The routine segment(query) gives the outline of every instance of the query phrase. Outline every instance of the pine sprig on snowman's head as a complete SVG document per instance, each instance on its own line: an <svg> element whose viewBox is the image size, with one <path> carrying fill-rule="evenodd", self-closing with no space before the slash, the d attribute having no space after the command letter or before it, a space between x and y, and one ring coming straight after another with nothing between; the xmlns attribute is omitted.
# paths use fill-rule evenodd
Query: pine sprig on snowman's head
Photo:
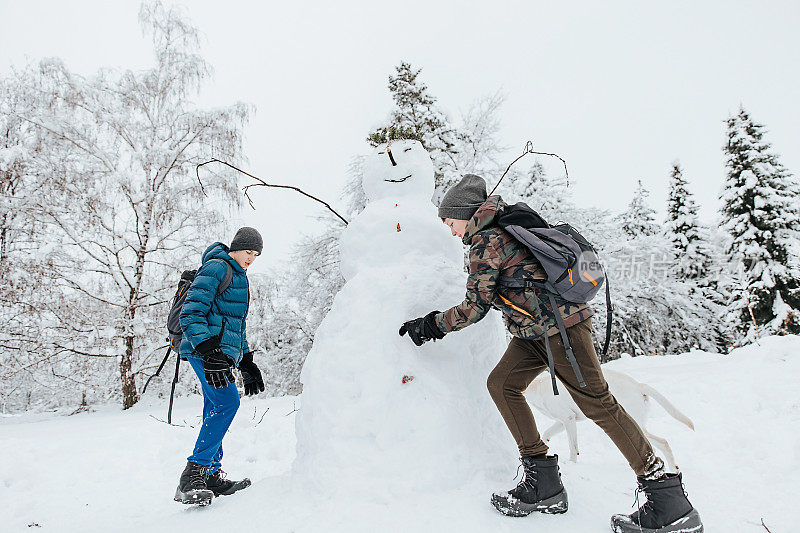
<svg viewBox="0 0 800 533"><path fill-rule="evenodd" d="M420 132L416 132L412 128L395 125L380 128L371 134L366 138L367 142L373 147L396 140L417 140L424 145L423 136Z"/></svg>

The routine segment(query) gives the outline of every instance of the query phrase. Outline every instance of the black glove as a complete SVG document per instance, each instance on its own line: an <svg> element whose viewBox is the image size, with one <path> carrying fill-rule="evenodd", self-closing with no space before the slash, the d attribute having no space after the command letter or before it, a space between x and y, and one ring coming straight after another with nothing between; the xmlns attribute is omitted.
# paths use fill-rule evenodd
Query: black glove
<svg viewBox="0 0 800 533"><path fill-rule="evenodd" d="M244 354L239 364L239 369L242 375L245 393L246 396L258 394L259 392L263 392L265 388L261 372L257 366L253 361L253 352L251 351Z"/></svg>
<svg viewBox="0 0 800 533"><path fill-rule="evenodd" d="M446 335L439 328L435 321L435 316L440 311L432 311L425 316L405 322L401 327L398 334L402 336L407 333L416 346L420 346L428 341L441 339Z"/></svg>
<svg viewBox="0 0 800 533"><path fill-rule="evenodd" d="M220 347L220 336L215 336L198 344L196 351L201 355L205 374L205 379L211 387L217 389L227 387L229 383L236 382L230 368L231 364L230 360L223 352Z"/></svg>

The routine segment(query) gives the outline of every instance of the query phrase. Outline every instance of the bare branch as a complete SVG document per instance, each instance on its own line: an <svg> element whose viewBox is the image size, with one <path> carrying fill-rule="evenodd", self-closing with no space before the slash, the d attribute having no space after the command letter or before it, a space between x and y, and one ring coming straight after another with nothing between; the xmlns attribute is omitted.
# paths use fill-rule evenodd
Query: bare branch
<svg viewBox="0 0 800 533"><path fill-rule="evenodd" d="M116 355L100 354L91 353L64 346L58 343L53 342L53 345L60 350L87 357L106 358L113 358L117 357Z"/></svg>
<svg viewBox="0 0 800 533"><path fill-rule="evenodd" d="M251 208L255 208L249 193L249 189L253 187L259 187L261 186L275 188L291 189L322 204L342 221L346 226L349 222L337 212L326 202L308 193L297 187L293 186L273 184L268 183L262 179L257 177L226 162L218 159L212 159L196 166L196 170L197 178L200 183L202 189L202 183L199 174L199 168L210 163L218 162L231 168L257 181L258 183L245 186L243 191L249 202Z"/></svg>
<svg viewBox="0 0 800 533"><path fill-rule="evenodd" d="M560 156L554 153L539 152L533 150L533 143L529 140L526 144L521 155L519 156L510 163L501 177L495 186L489 194L491 196L497 188L505 176L514 164L525 156L529 154L545 155L555 157L563 162L565 170L567 187L569 184L569 176L566 161Z"/></svg>

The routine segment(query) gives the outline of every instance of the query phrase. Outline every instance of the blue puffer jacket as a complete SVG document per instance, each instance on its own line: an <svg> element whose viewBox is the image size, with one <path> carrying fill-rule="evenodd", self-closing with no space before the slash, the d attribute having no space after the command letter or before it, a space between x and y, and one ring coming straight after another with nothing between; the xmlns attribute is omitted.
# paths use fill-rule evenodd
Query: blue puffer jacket
<svg viewBox="0 0 800 533"><path fill-rule="evenodd" d="M183 336L179 349L181 357L201 357L195 351L197 345L220 333L224 323L224 331L220 344L222 351L238 366L243 354L249 351L246 336L246 318L249 306L249 285L245 270L230 256L226 245L216 241L202 255L202 264L188 290L180 315L180 320ZM228 270L223 261L231 265L233 274L229 287L217 297L216 293Z"/></svg>

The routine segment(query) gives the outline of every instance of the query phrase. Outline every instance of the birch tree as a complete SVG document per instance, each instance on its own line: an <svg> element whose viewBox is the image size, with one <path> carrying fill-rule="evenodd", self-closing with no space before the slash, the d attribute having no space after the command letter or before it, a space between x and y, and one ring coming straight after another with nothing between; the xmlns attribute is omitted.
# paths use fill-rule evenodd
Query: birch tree
<svg viewBox="0 0 800 533"><path fill-rule="evenodd" d="M204 176L202 186L195 176L195 165L213 157L233 162L242 160L242 129L251 109L242 103L216 109L203 109L191 102L211 73L210 65L199 55L198 31L176 10L155 2L142 5L139 24L151 39L155 56L154 67L140 72L103 70L88 78L72 73L59 59L44 60L28 72L26 89L35 95L35 104L16 112L16 116L34 127L46 140L31 172L48 179L48 189L35 199L38 218L49 226L50 240L60 250L54 265L60 289L91 302L101 312L79 313L72 319L73 335L63 335L60 348L79 357L107 357L117 361L120 394L123 408L130 408L138 399L136 376L142 369L137 367L163 336L162 317L179 269L195 262L199 246L207 244L209 230L222 228L224 210L237 203L237 178L224 172Z"/></svg>

